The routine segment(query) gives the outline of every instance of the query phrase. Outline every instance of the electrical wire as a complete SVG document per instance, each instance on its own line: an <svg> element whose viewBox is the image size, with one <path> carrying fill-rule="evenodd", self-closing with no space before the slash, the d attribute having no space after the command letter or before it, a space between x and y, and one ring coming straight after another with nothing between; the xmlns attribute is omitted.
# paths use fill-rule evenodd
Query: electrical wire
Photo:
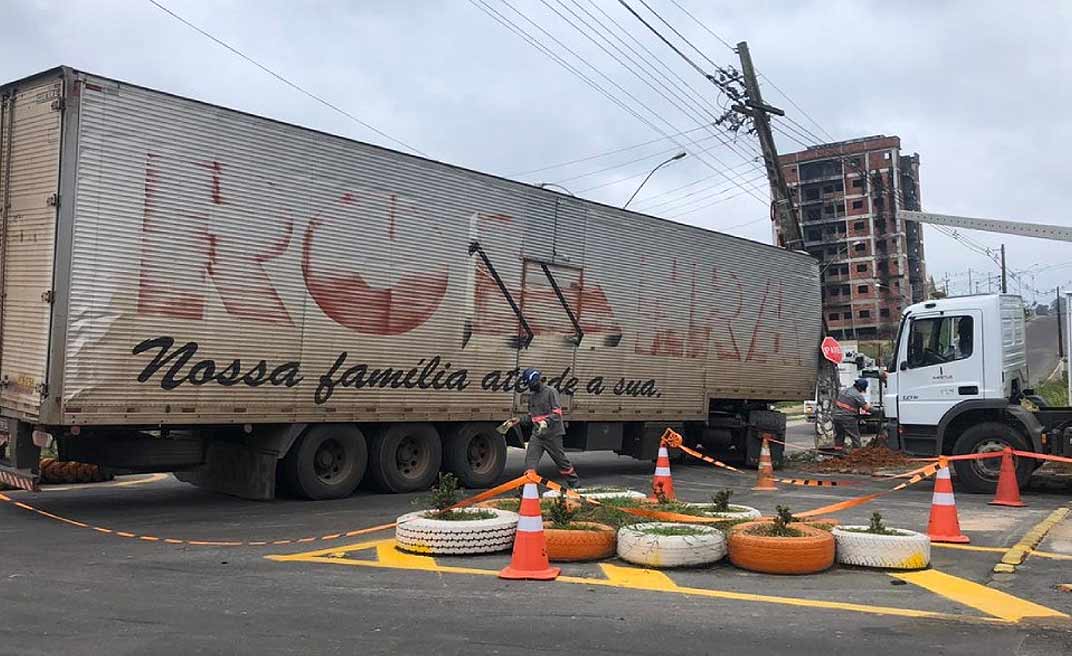
<svg viewBox="0 0 1072 656"><path fill-rule="evenodd" d="M180 22L280 81L310 98L337 112L376 134L417 154L428 157L425 153L403 141L394 137L366 122L356 116L308 90L250 57L241 51L184 18L156 0L147 0L151 4Z"/></svg>

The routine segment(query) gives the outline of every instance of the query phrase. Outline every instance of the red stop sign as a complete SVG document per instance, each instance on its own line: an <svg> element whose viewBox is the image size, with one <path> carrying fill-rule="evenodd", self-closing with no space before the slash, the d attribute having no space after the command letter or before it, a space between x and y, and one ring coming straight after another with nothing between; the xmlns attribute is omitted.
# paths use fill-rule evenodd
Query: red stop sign
<svg viewBox="0 0 1072 656"><path fill-rule="evenodd" d="M832 337L826 336L821 344L821 350L824 357L835 364L840 364L844 358L844 354L840 344Z"/></svg>

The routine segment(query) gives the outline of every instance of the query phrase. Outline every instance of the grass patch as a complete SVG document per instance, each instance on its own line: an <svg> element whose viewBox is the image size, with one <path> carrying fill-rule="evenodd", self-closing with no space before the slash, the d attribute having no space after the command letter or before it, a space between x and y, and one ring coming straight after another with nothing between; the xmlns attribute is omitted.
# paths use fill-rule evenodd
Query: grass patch
<svg viewBox="0 0 1072 656"><path fill-rule="evenodd" d="M590 494L603 494L608 493L612 494L625 493L630 492L627 488L615 486L597 486L599 487L581 488L575 491L579 494L583 495Z"/></svg>
<svg viewBox="0 0 1072 656"><path fill-rule="evenodd" d="M1049 405L1054 406L1062 407L1067 405L1067 372L1057 379L1047 382L1041 383L1035 387L1036 393L1044 399Z"/></svg>
<svg viewBox="0 0 1072 656"><path fill-rule="evenodd" d="M768 523L751 527L745 530L747 534L766 537L795 538L803 537L805 535L801 530L786 526L779 526L774 523Z"/></svg>
<svg viewBox="0 0 1072 656"><path fill-rule="evenodd" d="M492 519L498 516L490 510L477 508L475 509L464 509L444 511L429 511L424 514L425 518L448 521L470 521Z"/></svg>
<svg viewBox="0 0 1072 656"><path fill-rule="evenodd" d="M867 527L846 528L842 527L841 530L848 532L867 534L885 535L892 536L906 536L911 534L899 530L886 528L881 531L875 531Z"/></svg>
<svg viewBox="0 0 1072 656"><path fill-rule="evenodd" d="M659 526L645 527L637 530L642 533L647 535L664 536L697 536L710 534L710 531L700 527L684 525L663 525Z"/></svg>

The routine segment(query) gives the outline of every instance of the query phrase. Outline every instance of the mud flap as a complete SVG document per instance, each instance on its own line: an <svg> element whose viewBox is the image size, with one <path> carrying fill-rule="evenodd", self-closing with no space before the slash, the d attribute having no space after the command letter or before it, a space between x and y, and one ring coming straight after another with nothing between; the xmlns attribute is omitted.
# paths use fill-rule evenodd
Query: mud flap
<svg viewBox="0 0 1072 656"><path fill-rule="evenodd" d="M175 472L174 475L180 480L202 488L251 500L271 500L275 497L277 457L275 453L228 442L211 442L208 446L205 464L195 469Z"/></svg>

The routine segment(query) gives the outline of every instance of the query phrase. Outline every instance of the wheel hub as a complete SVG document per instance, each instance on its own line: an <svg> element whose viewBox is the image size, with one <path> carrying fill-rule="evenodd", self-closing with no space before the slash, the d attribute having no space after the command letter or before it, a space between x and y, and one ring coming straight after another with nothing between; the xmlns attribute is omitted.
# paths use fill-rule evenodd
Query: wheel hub
<svg viewBox="0 0 1072 656"><path fill-rule="evenodd" d="M468 444L467 453L467 457L470 468L477 472L482 472L490 467L492 458L492 450L490 442L486 436L479 435L472 438Z"/></svg>
<svg viewBox="0 0 1072 656"><path fill-rule="evenodd" d="M971 465L975 473L982 478L989 480L997 480L1000 474L1000 460L996 458L971 461ZM1000 452L1011 446L1008 443L998 438L988 439L977 444L973 452L977 454Z"/></svg>
<svg viewBox="0 0 1072 656"><path fill-rule="evenodd" d="M333 483L345 476L349 468L345 448L336 439L328 439L321 443L314 455L313 461L315 474L320 481L326 483Z"/></svg>
<svg viewBox="0 0 1072 656"><path fill-rule="evenodd" d="M419 476L422 470L426 465L430 456L427 449L411 436L407 436L401 440L396 451L396 460L398 471L404 476L411 478Z"/></svg>

